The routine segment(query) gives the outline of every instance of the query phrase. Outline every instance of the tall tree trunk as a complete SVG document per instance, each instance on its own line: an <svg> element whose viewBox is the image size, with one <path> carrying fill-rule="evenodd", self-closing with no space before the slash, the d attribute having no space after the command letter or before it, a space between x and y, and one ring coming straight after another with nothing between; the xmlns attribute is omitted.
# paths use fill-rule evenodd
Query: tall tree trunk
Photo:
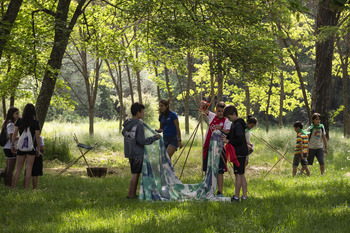
<svg viewBox="0 0 350 233"><path fill-rule="evenodd" d="M87 0L80 0L71 20L68 23L68 16L71 0L59 0L55 16L55 33L53 47L47 65L49 68L45 71L40 92L37 99L36 106L36 111L39 122L41 127L43 127L47 113L54 90L59 71L62 65L62 60L69 41L70 34L78 18L82 13L83 6L84 6Z"/></svg>
<svg viewBox="0 0 350 233"><path fill-rule="evenodd" d="M332 64L334 48L334 35L330 35L327 39L323 40L316 40L316 63L314 75L314 83L312 93L312 101L311 106L312 112L317 112L321 114L321 121L325 126L328 139L329 137L329 109L331 97L331 90ZM339 20L340 10L332 4L334 2L331 0L325 0L319 2L317 15L316 22L316 26L315 31L317 36L319 34L321 29L328 26L336 26Z"/></svg>
<svg viewBox="0 0 350 233"><path fill-rule="evenodd" d="M126 65L126 67L128 79L129 84L130 92L132 103L132 105L135 101L134 100L134 96L132 82L131 78L130 69L128 61L128 58L125 59Z"/></svg>
<svg viewBox="0 0 350 233"><path fill-rule="evenodd" d="M215 85L214 62L213 53L210 52L209 55L209 62L210 80L211 86L210 90L210 94L208 100L209 101L214 100L215 90L214 91ZM213 103L211 103L210 105L210 109L213 113L215 109L215 104Z"/></svg>
<svg viewBox="0 0 350 233"><path fill-rule="evenodd" d="M280 78L280 97L279 114L279 124L278 122L279 128L281 128L283 127L283 117L284 101L284 76L283 71L281 71Z"/></svg>
<svg viewBox="0 0 350 233"><path fill-rule="evenodd" d="M188 74L186 87L185 106L185 128L186 134L189 134L189 101L190 95L189 95L192 78L193 68L193 54L190 52L188 52L187 55L187 66Z"/></svg>
<svg viewBox="0 0 350 233"><path fill-rule="evenodd" d="M246 104L246 116L248 117L250 113L251 106L250 101L250 95L249 84L247 80L245 83L245 90L246 102L245 100Z"/></svg>
<svg viewBox="0 0 350 233"><path fill-rule="evenodd" d="M166 85L168 93L168 96L170 104L169 105L170 109L174 109L173 106L173 95L171 89L169 76L169 72L167 67L165 63L164 64L164 68L166 81Z"/></svg>
<svg viewBox="0 0 350 233"><path fill-rule="evenodd" d="M162 100L161 99L160 88L158 84L157 87L157 93L158 101ZM158 70L156 66L154 68L155 70L155 72L157 83L159 78L158 71Z"/></svg>
<svg viewBox="0 0 350 233"><path fill-rule="evenodd" d="M137 63L136 68L136 70L137 86L138 93L139 103L142 103L142 92L141 83L140 70L138 57L139 57L138 51L138 47L137 43L135 47L135 51L136 65ZM134 26L134 30L135 38L137 38L137 26Z"/></svg>
<svg viewBox="0 0 350 233"><path fill-rule="evenodd" d="M223 70L221 57L217 57L217 59L218 73L216 77L216 81L218 82L217 101L218 102L223 100L223 91L224 75ZM217 55L220 56L220 54ZM214 104L213 102L212 104Z"/></svg>
<svg viewBox="0 0 350 233"><path fill-rule="evenodd" d="M120 106L121 120L122 118L124 122L125 120L125 113L123 101L123 92L122 77L122 73L121 64L118 60L118 72L119 76L118 74L119 80L119 89L121 94L120 97ZM120 121L120 129L122 126L122 121Z"/></svg>
<svg viewBox="0 0 350 233"><path fill-rule="evenodd" d="M2 96L2 106L3 114L3 118L6 119L7 111L6 104L6 100L5 96Z"/></svg>
<svg viewBox="0 0 350 233"><path fill-rule="evenodd" d="M9 38L14 23L17 17L19 11L22 4L23 0L11 0L9 4L6 12L4 16L0 22L0 59L1 59L3 51Z"/></svg>
<svg viewBox="0 0 350 233"><path fill-rule="evenodd" d="M271 79L269 87L268 95L267 104L265 112L265 116L266 132L270 131L269 130L269 125L268 118L269 114L270 100L272 94L273 78L273 73L271 76Z"/></svg>

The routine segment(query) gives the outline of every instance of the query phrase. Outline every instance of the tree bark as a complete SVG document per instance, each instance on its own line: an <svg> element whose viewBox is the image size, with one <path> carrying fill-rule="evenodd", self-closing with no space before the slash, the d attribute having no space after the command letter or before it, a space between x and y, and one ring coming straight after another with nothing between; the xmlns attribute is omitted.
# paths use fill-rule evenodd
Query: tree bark
<svg viewBox="0 0 350 233"><path fill-rule="evenodd" d="M246 104L246 114L247 118L249 116L251 107L250 102L250 94L249 85L247 81L245 84L245 90L246 102L245 100Z"/></svg>
<svg viewBox="0 0 350 233"><path fill-rule="evenodd" d="M281 71L280 78L280 98L279 115L279 124L278 122L279 128L281 128L283 127L283 117L284 101L284 76L283 71Z"/></svg>
<svg viewBox="0 0 350 233"><path fill-rule="evenodd" d="M19 11L22 4L23 0L11 0L9 4L6 12L4 16L0 22L0 59L1 59L3 51L9 38L14 23L17 17Z"/></svg>
<svg viewBox="0 0 350 233"><path fill-rule="evenodd" d="M271 75L271 79L269 87L268 95L267 104L265 112L265 116L266 132L270 131L269 130L269 124L268 120L269 110L270 104L270 100L272 93L273 79L273 75Z"/></svg>
<svg viewBox="0 0 350 233"><path fill-rule="evenodd" d="M188 74L186 87L185 106L185 129L187 136L189 133L189 101L190 95L189 95L192 78L193 70L193 54L190 52L188 52L187 55L187 66Z"/></svg>
<svg viewBox="0 0 350 233"><path fill-rule="evenodd" d="M128 58L125 59L127 73L129 85L131 98L132 102L133 105L135 101L134 102L134 98L133 87L131 77L129 64L128 62Z"/></svg>
<svg viewBox="0 0 350 233"><path fill-rule="evenodd" d="M45 71L40 92L37 99L36 105L36 109L37 117L39 121L41 127L43 127L47 113L54 90L59 71L62 65L62 60L69 41L69 38L73 28L78 18L82 13L83 6L84 6L87 0L80 0L80 1L71 19L68 23L68 16L71 0L59 0L55 16L55 31L53 47L51 51L50 57L47 64L48 69Z"/></svg>
<svg viewBox="0 0 350 233"><path fill-rule="evenodd" d="M209 56L209 63L210 79L211 85L210 94L208 100L209 101L214 100L215 90L214 91L215 86L215 82L214 65L214 60L213 55L210 51ZM216 104L212 103L210 105L210 109L213 113L215 110L215 105Z"/></svg>
<svg viewBox="0 0 350 233"><path fill-rule="evenodd" d="M136 66L135 72L136 72L137 83L137 87L138 93L139 103L142 103L142 93L141 82L140 71L138 61L139 63L138 56L139 58L138 51L138 46L136 43L135 50ZM135 26L134 29L135 39L137 36L137 26Z"/></svg>
<svg viewBox="0 0 350 233"><path fill-rule="evenodd" d="M158 84L157 87L157 91L158 101L162 100L161 99L160 88ZM155 71L156 79L157 81L159 77L158 74L158 70L156 66L154 67Z"/></svg>
<svg viewBox="0 0 350 233"><path fill-rule="evenodd" d="M329 109L332 91L330 87L332 86L331 80L332 74L332 64L334 48L334 35L330 35L327 39L323 40L316 40L316 63L314 75L314 83L312 93L312 101L311 106L312 112L317 112L321 114L321 121L325 126L327 138L329 138ZM315 30L317 36L320 32L320 29L327 26L336 26L339 20L340 10L332 4L333 0L325 0L319 2Z"/></svg>
<svg viewBox="0 0 350 233"><path fill-rule="evenodd" d="M169 105L170 109L173 109L173 95L171 89L169 75L168 69L165 63L164 62L164 67L166 82L167 92L168 90Z"/></svg>
<svg viewBox="0 0 350 233"><path fill-rule="evenodd" d="M6 104L6 100L5 96L2 96L2 106L3 114L3 118L6 119L7 111Z"/></svg>

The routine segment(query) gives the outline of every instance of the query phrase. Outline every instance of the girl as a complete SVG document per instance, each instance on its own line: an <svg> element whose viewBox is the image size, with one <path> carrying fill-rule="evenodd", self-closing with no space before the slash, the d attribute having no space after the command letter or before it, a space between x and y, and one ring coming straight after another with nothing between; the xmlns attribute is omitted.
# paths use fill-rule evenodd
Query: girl
<svg viewBox="0 0 350 233"><path fill-rule="evenodd" d="M14 142L18 131L20 135L29 127L33 141L33 150L24 152L19 149L17 152L17 166L13 181L13 187L16 188L22 169L26 160L24 185L24 189L28 188L30 181L32 172L32 168L35 156L40 156L40 150L35 150L35 147L40 149L40 130L39 123L36 119L36 113L35 108L33 104L28 104L24 107L22 118L19 118L16 123L14 132L12 136L11 151L15 154Z"/></svg>
<svg viewBox="0 0 350 233"><path fill-rule="evenodd" d="M177 149L178 148L182 149L181 133L177 114L169 109L169 101L167 100L161 100L159 103L159 107L160 117L159 115L160 128L156 131L160 133L163 132L164 143L167 150L167 152L170 158L171 158Z"/></svg>
<svg viewBox="0 0 350 233"><path fill-rule="evenodd" d="M15 124L17 120L19 117L19 109L14 107L11 107L8 111L6 116L6 120L3 123L2 128L6 127L8 136L8 140L4 147L3 148L6 159L5 175L4 180L5 185L11 187L12 185L12 181L14 168L16 163L16 154L11 152L11 146L12 142L16 142L11 140L15 129ZM19 138L15 136L15 140Z"/></svg>
<svg viewBox="0 0 350 233"><path fill-rule="evenodd" d="M254 144L250 142L250 134L252 129L256 126L258 122L257 119L250 114L249 114L247 118L247 129L245 131L245 135L247 143L248 149L248 155L246 157L245 166L247 166L249 161L249 156L253 151Z"/></svg>

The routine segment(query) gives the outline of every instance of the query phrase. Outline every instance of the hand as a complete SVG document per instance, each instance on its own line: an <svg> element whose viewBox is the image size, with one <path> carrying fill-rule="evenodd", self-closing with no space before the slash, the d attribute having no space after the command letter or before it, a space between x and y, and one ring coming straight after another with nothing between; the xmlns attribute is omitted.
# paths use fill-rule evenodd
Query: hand
<svg viewBox="0 0 350 233"><path fill-rule="evenodd" d="M180 150L183 146L181 141L178 141L178 146Z"/></svg>
<svg viewBox="0 0 350 233"><path fill-rule="evenodd" d="M16 148L15 150L14 145L11 145L11 152L14 154L16 154Z"/></svg>
<svg viewBox="0 0 350 233"><path fill-rule="evenodd" d="M222 135L221 139L224 143L228 143L229 142L226 136L227 135Z"/></svg>
<svg viewBox="0 0 350 233"><path fill-rule="evenodd" d="M326 148L325 147L324 155L326 156L328 153L328 149Z"/></svg>
<svg viewBox="0 0 350 233"><path fill-rule="evenodd" d="M215 128L218 130L222 130L223 127L219 125L215 125Z"/></svg>
<svg viewBox="0 0 350 233"><path fill-rule="evenodd" d="M44 146L40 146L40 152L44 152L45 148Z"/></svg>
<svg viewBox="0 0 350 233"><path fill-rule="evenodd" d="M156 132L161 133L164 131L161 129L155 129Z"/></svg>
<svg viewBox="0 0 350 233"><path fill-rule="evenodd" d="M155 136L157 141L158 139L159 141L160 136L161 135L157 134Z"/></svg>
<svg viewBox="0 0 350 233"><path fill-rule="evenodd" d="M36 153L36 157L39 157L40 155L40 150L37 150Z"/></svg>

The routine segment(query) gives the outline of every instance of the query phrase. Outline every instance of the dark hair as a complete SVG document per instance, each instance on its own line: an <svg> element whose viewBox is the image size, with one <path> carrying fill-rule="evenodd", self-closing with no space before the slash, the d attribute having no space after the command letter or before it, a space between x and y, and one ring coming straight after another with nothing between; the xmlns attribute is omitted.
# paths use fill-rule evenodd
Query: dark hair
<svg viewBox="0 0 350 233"><path fill-rule="evenodd" d="M31 125L32 121L36 119L36 112L34 104L28 103L24 108L22 116L22 125L20 126L20 130L22 131L26 129Z"/></svg>
<svg viewBox="0 0 350 233"><path fill-rule="evenodd" d="M321 114L317 113L314 113L312 116L312 120L315 120L317 117L321 119Z"/></svg>
<svg viewBox="0 0 350 233"><path fill-rule="evenodd" d="M4 123L2 127L6 127L7 124L11 121L13 123L15 123L15 121L13 117L13 114L18 111L19 111L19 109L15 107L10 107L7 112L6 118Z"/></svg>
<svg viewBox="0 0 350 233"><path fill-rule="evenodd" d="M225 108L226 104L222 101L220 101L216 104L216 108L219 108L217 107L221 108Z"/></svg>
<svg viewBox="0 0 350 233"><path fill-rule="evenodd" d="M165 112L164 113L160 113L160 120L163 115L164 117L163 123L162 121L160 127L162 130L163 128L163 126L170 112L169 105L170 105L170 101L168 100L163 99L158 102L163 104L163 105L167 106L167 108Z"/></svg>
<svg viewBox="0 0 350 233"><path fill-rule="evenodd" d="M296 121L293 125L293 127L303 129L303 123L300 121Z"/></svg>
<svg viewBox="0 0 350 233"><path fill-rule="evenodd" d="M136 116L137 112L141 112L143 108L144 110L145 108L145 106L143 104L136 102L135 103L131 105L131 110L132 116Z"/></svg>
<svg viewBox="0 0 350 233"><path fill-rule="evenodd" d="M224 112L223 113L226 118L228 115L233 115L234 112L238 117L238 115L237 108L235 106L231 105L227 105L224 109Z"/></svg>
<svg viewBox="0 0 350 233"><path fill-rule="evenodd" d="M247 124L255 124L255 126L258 122L257 119L250 114L248 114L247 120Z"/></svg>

